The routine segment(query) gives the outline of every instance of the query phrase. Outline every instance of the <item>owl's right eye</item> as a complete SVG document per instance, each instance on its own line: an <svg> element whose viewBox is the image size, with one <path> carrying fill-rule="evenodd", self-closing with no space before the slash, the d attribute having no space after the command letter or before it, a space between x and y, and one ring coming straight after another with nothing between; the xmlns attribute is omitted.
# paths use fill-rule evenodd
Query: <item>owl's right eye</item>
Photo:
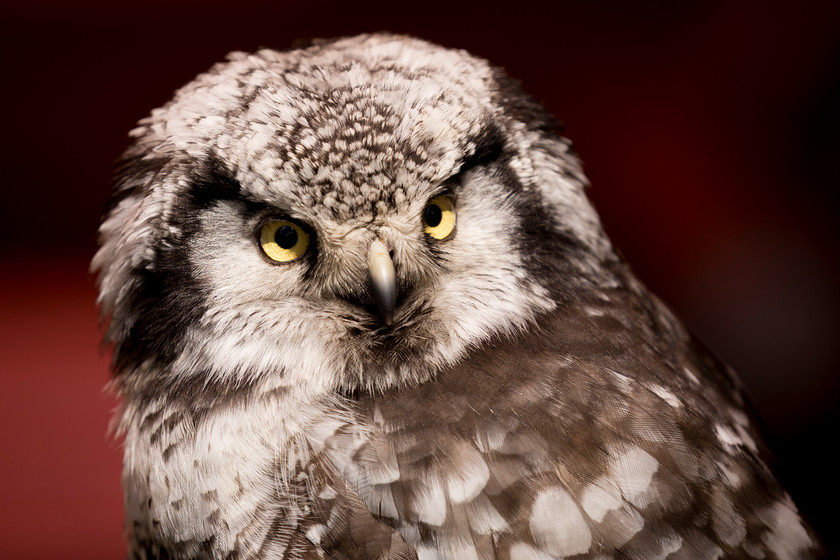
<svg viewBox="0 0 840 560"><path fill-rule="evenodd" d="M443 241L450 239L453 235L455 231L457 216L453 199L446 195L441 195L431 199L423 212L422 219L425 233L436 240Z"/></svg>
<svg viewBox="0 0 840 560"><path fill-rule="evenodd" d="M269 259L281 263L293 262L305 254L310 244L310 236L301 226L290 220L281 219L266 222L260 229L259 240L260 246L263 252Z"/></svg>

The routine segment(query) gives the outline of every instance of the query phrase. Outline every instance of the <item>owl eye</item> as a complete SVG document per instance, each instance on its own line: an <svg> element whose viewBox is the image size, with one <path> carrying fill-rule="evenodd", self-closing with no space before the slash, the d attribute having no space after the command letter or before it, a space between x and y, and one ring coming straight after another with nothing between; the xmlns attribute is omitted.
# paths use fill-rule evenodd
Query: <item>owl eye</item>
<svg viewBox="0 0 840 560"><path fill-rule="evenodd" d="M261 227L259 236L260 246L264 254L273 261L284 263L296 260L305 254L310 244L310 236L300 225L288 220L273 220L266 223Z"/></svg>
<svg viewBox="0 0 840 560"><path fill-rule="evenodd" d="M435 239L440 240L445 240L451 238L455 229L457 216L454 204L451 198L445 195L441 195L431 199L422 214L422 219L425 233Z"/></svg>

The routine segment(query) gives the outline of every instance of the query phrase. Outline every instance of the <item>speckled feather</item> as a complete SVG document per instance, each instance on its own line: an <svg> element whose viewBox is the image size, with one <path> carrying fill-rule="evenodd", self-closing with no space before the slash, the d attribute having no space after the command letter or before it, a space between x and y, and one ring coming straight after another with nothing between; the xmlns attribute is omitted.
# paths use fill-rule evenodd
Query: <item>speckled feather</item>
<svg viewBox="0 0 840 560"><path fill-rule="evenodd" d="M650 309L622 289L604 293L610 300L582 302L585 306L546 317L539 331L493 344L430 383L394 394L387 400L370 396L359 401L377 435L351 453L338 441L334 449L346 479L354 481L368 507L413 536L412 545L439 552L429 558L533 558L574 556L584 558L715 558L764 557L769 540L787 544L765 557L799 557L811 541L791 502L772 477L756 447L758 438L720 365L709 358L682 329L650 319L662 310ZM697 394L695 383L700 378L728 389ZM434 486L437 499L428 501L423 493ZM720 436L721 430L741 434L730 439ZM785 536L770 537L781 526ZM383 464L390 465L385 476L379 475ZM613 319L619 313L626 325Z"/></svg>
<svg viewBox="0 0 840 560"><path fill-rule="evenodd" d="M815 538L768 467L769 457L734 374L709 354L637 280L613 250L584 194L586 181L568 142L555 133L552 120L501 71L465 53L400 36L367 35L284 52L236 53L176 93L174 100L140 123L124 159L93 267L99 271L100 303L114 350L115 387L124 401L117 423L125 439L124 481L129 558L509 559L812 558L820 552ZM315 241L302 259L282 265L269 262L258 249L259 226L279 216L304 225ZM399 294L392 324L386 325L376 311L365 259L375 238L391 251ZM424 234L421 216L430 199L444 193L457 204L457 228L452 239L437 241Z"/></svg>

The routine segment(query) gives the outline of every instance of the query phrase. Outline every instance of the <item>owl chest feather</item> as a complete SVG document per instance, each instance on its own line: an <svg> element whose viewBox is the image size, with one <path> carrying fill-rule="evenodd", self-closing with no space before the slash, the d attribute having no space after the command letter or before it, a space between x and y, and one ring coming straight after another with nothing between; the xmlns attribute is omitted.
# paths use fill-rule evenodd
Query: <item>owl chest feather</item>
<svg viewBox="0 0 840 560"><path fill-rule="evenodd" d="M326 413L316 406L293 405L269 397L246 404L235 405L197 416L188 407L165 405L155 408L149 407L126 428L123 477L127 523L134 557L157 557L164 550L178 558L218 558L234 553L244 558L272 557L266 546L276 552L297 546L292 538L275 538L280 528L291 534L308 512L309 503L299 496L302 466L313 465L312 454L318 454L304 434L317 432L320 426L337 425L348 421L340 412Z"/></svg>
<svg viewBox="0 0 840 560"><path fill-rule="evenodd" d="M560 311L540 325L553 335L542 340L530 335L504 340L485 347L430 383L384 396L369 395L359 400L360 421L375 428L354 446L346 445L355 427L346 425L325 441L325 449L335 467L372 512L391 523L421 558L666 558L809 558L814 543L789 498L769 472L759 438L727 373L680 328L672 330L666 315L658 325L648 325L638 315L623 325L593 307ZM684 349L664 356L656 345L644 346L645 328L658 328L669 346ZM705 390L690 386L704 378Z"/></svg>
<svg viewBox="0 0 840 560"><path fill-rule="evenodd" d="M286 399L257 399L197 417L182 407L150 408L126 433L125 487L128 522L135 548L150 557L165 542L167 553L179 558L222 558L234 551L244 558L315 558L343 546L355 558L411 557L448 559L591 558L613 553L646 559L680 553L688 558L753 557L803 558L812 541L789 500L765 467L753 428L716 363L701 353L687 352L665 361L654 347L623 354L636 335L589 307L571 322L578 326L588 323L605 338L594 345L591 332L567 332L562 342L520 338L498 341L421 386L362 396L339 407L336 400L292 404ZM702 377L709 387L705 393L684 389ZM561 323L553 331L566 332Z"/></svg>

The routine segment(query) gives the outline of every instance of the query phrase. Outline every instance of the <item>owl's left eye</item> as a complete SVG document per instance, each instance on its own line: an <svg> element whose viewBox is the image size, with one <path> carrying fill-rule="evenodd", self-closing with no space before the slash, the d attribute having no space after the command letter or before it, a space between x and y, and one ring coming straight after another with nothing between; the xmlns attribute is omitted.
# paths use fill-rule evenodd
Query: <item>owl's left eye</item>
<svg viewBox="0 0 840 560"><path fill-rule="evenodd" d="M454 233L457 217L453 200L448 195L440 195L430 200L423 212L422 217L424 228L424 232L432 238L443 241L451 238Z"/></svg>
<svg viewBox="0 0 840 560"><path fill-rule="evenodd" d="M305 254L310 244L310 236L301 226L294 222L287 220L271 220L261 227L259 236L260 246L264 254L272 260L281 263L291 262L298 259Z"/></svg>

